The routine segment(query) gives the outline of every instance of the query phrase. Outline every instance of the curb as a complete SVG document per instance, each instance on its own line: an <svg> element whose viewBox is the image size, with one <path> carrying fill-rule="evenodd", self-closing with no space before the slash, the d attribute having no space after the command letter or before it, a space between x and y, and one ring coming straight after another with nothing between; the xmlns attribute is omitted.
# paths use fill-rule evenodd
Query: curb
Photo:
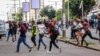
<svg viewBox="0 0 100 56"><path fill-rule="evenodd" d="M100 49L98 49L86 46L81 46L87 49L93 50L96 51L100 51ZM58 40L62 42L63 42L74 45L75 46L76 46L78 45L69 41Z"/></svg>

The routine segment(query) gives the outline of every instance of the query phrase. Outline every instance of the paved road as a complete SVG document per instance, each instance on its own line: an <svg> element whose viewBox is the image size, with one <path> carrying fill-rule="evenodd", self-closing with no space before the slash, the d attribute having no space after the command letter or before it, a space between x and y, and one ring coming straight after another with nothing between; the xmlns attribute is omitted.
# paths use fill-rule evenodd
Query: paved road
<svg viewBox="0 0 100 56"><path fill-rule="evenodd" d="M16 46L17 42L12 43L11 38L9 42L4 41L6 40L6 38L5 36L1 42L0 40L0 56L100 56L100 52L88 49L82 48L84 47L79 47L68 44L62 42L58 42L58 44L62 49L62 53L60 53L54 46L51 53L48 53L47 54L48 47L46 51L45 49L44 51L44 49L43 44L41 47L39 51L38 51L36 47L31 50L33 51L29 53L27 48L22 44L21 45L20 52L18 53L14 52L16 51ZM30 34L27 34L28 38L27 36L27 42L31 47L32 45L32 44L30 40ZM49 48L49 40L50 42L49 38L44 38L44 40L47 45L47 48L48 46ZM37 39L38 41L38 38Z"/></svg>

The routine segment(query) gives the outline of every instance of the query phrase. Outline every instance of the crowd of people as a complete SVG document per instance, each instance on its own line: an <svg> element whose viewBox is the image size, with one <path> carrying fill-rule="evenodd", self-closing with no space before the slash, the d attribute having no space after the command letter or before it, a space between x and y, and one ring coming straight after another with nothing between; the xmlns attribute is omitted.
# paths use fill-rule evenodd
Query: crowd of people
<svg viewBox="0 0 100 56"><path fill-rule="evenodd" d="M45 35L49 35L50 39L50 42L49 51L46 51L50 53L51 49L52 49L52 45L54 45L61 53L61 48L56 44L56 40L59 34L58 28L56 26L55 28L56 22L54 20L42 21L44 20L39 20L36 22L37 21L32 21L31 26L32 26L30 31L31 33L31 39L30 37L31 40L34 45L32 47L28 45L27 41L26 43L26 38L27 36L26 35L28 31L29 24L25 22L19 21L21 22L16 23L18 22L11 21L7 22L9 23L9 27L8 32L7 41L9 41L9 37L11 36L12 38L12 42L14 42L18 39L17 38L16 36L18 31L19 35L19 36L17 44L17 48L16 52L19 52L20 50L20 45L23 41L23 43L29 50L30 53L33 47L37 47L37 50L39 50L42 43L44 45L44 49L47 49L47 45L45 43L43 39ZM37 44L36 42L36 35L40 36L37 38L39 39Z"/></svg>
<svg viewBox="0 0 100 56"><path fill-rule="evenodd" d="M78 19L77 20L73 22L73 24L71 28L71 39L76 39L77 40L77 44L80 46L83 46L83 42L87 43L86 44L87 47L88 45L88 44L85 39L87 35L88 36L92 39L97 40L99 40L100 42L100 38L94 37L92 35L90 29L91 28L90 25L89 21L86 19L82 20ZM99 23L97 28L99 31L100 32L100 29L98 28L99 26L100 28ZM79 43L79 40L81 40L81 43ZM100 36L99 35L99 37L100 37ZM99 34L100 34L100 33L99 33Z"/></svg>
<svg viewBox="0 0 100 56"><path fill-rule="evenodd" d="M100 14L97 15L97 20L98 20L96 25L94 26L95 23L91 23L91 20L83 19L77 18L77 19L73 21L71 29L71 39L76 39L77 40L77 44L80 46L83 46L83 42L87 43L86 44L87 47L88 45L88 44L86 40L85 41L86 36L88 36L92 39L97 40L100 42L100 19ZM90 31L91 27L93 30L95 27L96 31L96 34L98 30L99 33L99 35L98 33L99 37L99 38L97 37L92 36L91 29ZM80 43L79 41L80 39Z"/></svg>
<svg viewBox="0 0 100 56"><path fill-rule="evenodd" d="M16 34L17 36L17 32L19 32L19 36L17 44L16 52L19 52L20 50L20 45L23 41L23 43L29 50L29 52L31 52L33 47L37 47L37 50L39 50L42 43L44 45L44 49L47 49L47 46L43 38L46 36L44 35L50 35L48 36L49 38L47 39L50 39L49 50L48 52L50 53L52 49L52 45L54 45L60 52L61 54L61 47L60 47L56 44L57 42L57 38L60 34L60 33L59 29L63 29L63 24L61 20L57 21L53 20L39 20L37 21L32 21L30 25L31 25L31 31L30 29L31 33L31 37L30 39L34 45L32 47L28 45L27 41L26 43L26 38L27 36L26 35L28 31L29 24L28 24L25 22L20 21L20 22L11 21L7 22L9 23L9 27L8 32L7 41L9 41L9 37L11 36L12 38L12 42L15 42L17 39ZM66 28L67 30L70 25L71 29L71 38L69 39L76 39L78 47L79 46L83 46L83 42L87 43L86 44L86 46L88 46L88 42L85 40L86 36L88 36L92 39L100 41L100 15L97 16L98 20L98 23L96 27L94 27L98 30L96 31L99 31L99 38L92 36L91 32L90 28L91 30L91 25L90 21L86 19L82 19L78 18L72 21L66 21ZM36 35L40 36L37 38L39 39L37 44L36 39Z"/></svg>

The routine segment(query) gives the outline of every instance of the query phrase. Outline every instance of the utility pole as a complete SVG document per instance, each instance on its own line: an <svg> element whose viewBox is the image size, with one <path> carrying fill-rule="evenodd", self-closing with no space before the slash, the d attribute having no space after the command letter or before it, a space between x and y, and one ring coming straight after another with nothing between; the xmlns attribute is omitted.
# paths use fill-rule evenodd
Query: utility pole
<svg viewBox="0 0 100 56"><path fill-rule="evenodd" d="M35 20L37 20L37 9L35 9Z"/></svg>
<svg viewBox="0 0 100 56"><path fill-rule="evenodd" d="M7 22L9 20L9 16L7 11Z"/></svg>
<svg viewBox="0 0 100 56"><path fill-rule="evenodd" d="M15 19L16 14L16 0L14 0L14 21L16 18Z"/></svg>
<svg viewBox="0 0 100 56"><path fill-rule="evenodd" d="M19 0L19 12L21 9L21 0Z"/></svg>
<svg viewBox="0 0 100 56"><path fill-rule="evenodd" d="M65 0L62 0L62 10L63 22L63 38L67 37L66 36L66 22L65 11Z"/></svg>
<svg viewBox="0 0 100 56"><path fill-rule="evenodd" d="M66 0L62 0L62 14L63 26L63 32L62 30L63 35L60 39L60 40L67 41L68 41L68 38L66 36L66 22L65 9L65 4ZM69 14L69 0L67 0L68 4L68 14ZM68 15L68 19L69 19L69 15Z"/></svg>
<svg viewBox="0 0 100 56"><path fill-rule="evenodd" d="M79 8L81 8L82 20L84 17L84 9L83 2L84 4L83 0L82 0L80 4Z"/></svg>
<svg viewBox="0 0 100 56"><path fill-rule="evenodd" d="M19 0L19 10L21 6L21 3L20 5L21 1Z"/></svg>
<svg viewBox="0 0 100 56"><path fill-rule="evenodd" d="M26 17L25 21L27 21L27 12L25 12L25 19ZM27 2L27 0L24 1Z"/></svg>
<svg viewBox="0 0 100 56"><path fill-rule="evenodd" d="M43 1L43 5L42 5L44 9L44 0Z"/></svg>
<svg viewBox="0 0 100 56"><path fill-rule="evenodd" d="M67 1L68 3L67 2L68 6L67 5L68 9L68 18L67 18L69 22L70 15L69 17L69 0Z"/></svg>

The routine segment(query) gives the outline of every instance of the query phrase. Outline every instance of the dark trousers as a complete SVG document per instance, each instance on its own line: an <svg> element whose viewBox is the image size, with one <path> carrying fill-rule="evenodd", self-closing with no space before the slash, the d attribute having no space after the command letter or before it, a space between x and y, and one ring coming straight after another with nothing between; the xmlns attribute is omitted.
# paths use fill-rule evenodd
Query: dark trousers
<svg viewBox="0 0 100 56"><path fill-rule="evenodd" d="M100 41L100 28L99 30L99 43Z"/></svg>
<svg viewBox="0 0 100 56"><path fill-rule="evenodd" d="M38 51L40 47L41 42L43 44L44 46L46 50L46 45L43 40L43 36L45 36L43 34L39 34L39 38L38 47Z"/></svg>
<svg viewBox="0 0 100 56"><path fill-rule="evenodd" d="M2 35L0 35L0 39L2 39Z"/></svg>
<svg viewBox="0 0 100 56"><path fill-rule="evenodd" d="M8 31L7 41L9 41L9 36L11 35L12 36L13 35L13 31L11 30Z"/></svg>
<svg viewBox="0 0 100 56"><path fill-rule="evenodd" d="M52 48L52 43L58 50L59 48L58 46L55 42L55 41L57 37L58 36L52 35L49 37L51 38L49 50L50 52Z"/></svg>
<svg viewBox="0 0 100 56"><path fill-rule="evenodd" d="M75 39L76 38L75 35L75 30L73 29L71 29L71 39Z"/></svg>
<svg viewBox="0 0 100 56"><path fill-rule="evenodd" d="M100 37L100 27L99 25L97 29L99 32L99 39Z"/></svg>
<svg viewBox="0 0 100 56"><path fill-rule="evenodd" d="M99 39L100 37L100 29L99 31Z"/></svg>
<svg viewBox="0 0 100 56"><path fill-rule="evenodd" d="M99 36L99 40L100 38L100 19L98 22L98 26Z"/></svg>
<svg viewBox="0 0 100 56"><path fill-rule="evenodd" d="M99 39L92 36L90 31L88 31L90 30L86 31L82 38L81 45L83 45L84 40L87 35L92 39L96 40L100 40Z"/></svg>
<svg viewBox="0 0 100 56"><path fill-rule="evenodd" d="M31 41L35 44L33 45L37 46L36 41L36 40L35 36L37 35L33 35L31 38Z"/></svg>
<svg viewBox="0 0 100 56"><path fill-rule="evenodd" d="M22 43L23 42L25 46L29 48L30 49L31 48L26 42L26 37L20 37L18 40L17 48L17 52L19 52L21 42Z"/></svg>

